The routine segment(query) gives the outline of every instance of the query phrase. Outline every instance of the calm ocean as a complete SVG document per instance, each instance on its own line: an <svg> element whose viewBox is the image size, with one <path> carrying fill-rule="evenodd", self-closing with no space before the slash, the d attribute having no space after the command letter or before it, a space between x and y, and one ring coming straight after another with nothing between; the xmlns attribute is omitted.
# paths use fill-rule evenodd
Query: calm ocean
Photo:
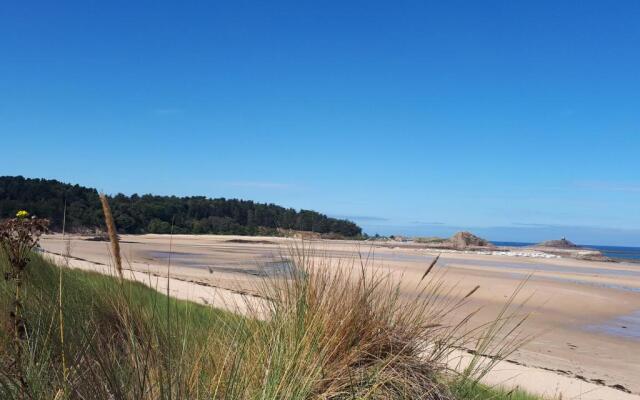
<svg viewBox="0 0 640 400"><path fill-rule="evenodd" d="M591 245L579 245L582 247L601 251L605 256L616 259L628 260L632 260L635 262L640 262L640 247L605 246ZM534 243L508 242L491 242L498 246L505 246L522 247L534 245Z"/></svg>

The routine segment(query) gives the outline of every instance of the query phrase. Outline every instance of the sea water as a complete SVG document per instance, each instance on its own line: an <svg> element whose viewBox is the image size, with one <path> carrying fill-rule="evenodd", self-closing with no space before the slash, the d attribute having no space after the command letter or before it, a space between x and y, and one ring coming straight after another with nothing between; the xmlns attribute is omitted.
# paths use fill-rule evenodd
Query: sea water
<svg viewBox="0 0 640 400"><path fill-rule="evenodd" d="M613 259L631 261L640 263L640 247L609 246L595 245L580 245L578 246L587 249L592 249L600 251L605 256ZM491 242L497 246L522 247L532 246L536 243L510 242Z"/></svg>

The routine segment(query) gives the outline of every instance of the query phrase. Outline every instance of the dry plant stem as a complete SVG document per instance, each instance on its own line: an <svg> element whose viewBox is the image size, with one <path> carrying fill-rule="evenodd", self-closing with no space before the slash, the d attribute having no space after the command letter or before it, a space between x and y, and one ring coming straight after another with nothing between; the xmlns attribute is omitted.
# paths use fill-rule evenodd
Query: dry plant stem
<svg viewBox="0 0 640 400"><path fill-rule="evenodd" d="M170 300L170 280L171 260L173 240L173 232L174 220L172 219L171 229L170 234L169 251L169 255L167 269L167 317L167 335L171 335L170 314L171 303ZM167 360L169 368L169 371L171 371L171 348L167 349L168 355ZM169 394L171 397L172 376L169 374Z"/></svg>
<svg viewBox="0 0 640 400"><path fill-rule="evenodd" d="M123 275L121 258L119 242L116 228L112 213L106 196L103 192L99 195L102 206L110 242L112 249L112 253L114 260L116 269L121 280L123 279Z"/></svg>
<svg viewBox="0 0 640 400"><path fill-rule="evenodd" d="M63 302L63 268L59 268L59 285L58 296L59 318L59 323L61 347L61 356L63 372L64 388L63 394L66 394L66 387L68 379L68 373L65 353L64 344L64 327ZM69 238L64 242L66 243L65 254L65 268L69 268L69 261L71 254L71 242ZM65 240L66 228L66 199L65 201L63 215L63 226L62 231L63 241Z"/></svg>

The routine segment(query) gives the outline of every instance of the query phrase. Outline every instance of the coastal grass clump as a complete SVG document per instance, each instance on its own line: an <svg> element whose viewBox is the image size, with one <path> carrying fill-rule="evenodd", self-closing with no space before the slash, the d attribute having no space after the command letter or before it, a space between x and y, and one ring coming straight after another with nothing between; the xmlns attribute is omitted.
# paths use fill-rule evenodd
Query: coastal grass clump
<svg viewBox="0 0 640 400"><path fill-rule="evenodd" d="M172 298L142 284L128 280L120 267L114 277L60 267L32 252L24 276L23 317L28 323L18 360L6 350L12 341L10 322L4 318L0 322L0 399L415 399L487 399L487 392L498 399L511 398L515 392L492 391L477 382L493 365L523 343L517 332L524 318L514 313L508 303L495 320L483 325L468 326L473 313L460 320L452 317L478 289L460 293L455 287L448 288L435 268L437 259L427 266L412 296L402 295L401 283L360 255L335 261L302 245L292 248L287 256L288 275L264 279L256 290L258 297L246 297L245 316ZM474 356L467 366L458 371L450 370L449 359L467 347L492 357ZM0 307L11 308L13 294L9 281L0 282ZM12 268L4 252L0 262L2 273ZM62 268L64 268L64 292L62 288Z"/></svg>
<svg viewBox="0 0 640 400"><path fill-rule="evenodd" d="M468 323L476 315L477 310L458 320L452 316L466 304L480 286L465 292L446 285L442 272L435 273L438 256L427 266L411 295L402 294L402 279L395 279L383 268L377 267L369 257L358 254L351 258L334 259L303 245L291 248L287 256L293 266L288 279L277 282L267 281L261 291L273 301L268 303L272 334L286 328L280 337L301 339L292 343L291 352L304 359L301 375L320 377L314 380L312 393L324 399L449 399L458 397L451 387L466 387L465 393L470 393L495 364L509 355L529 339L519 329L527 317L520 306L513 304L523 285L517 288L494 320L472 326ZM461 349L474 349L476 353L465 366L454 372L450 368L449 360L458 356ZM269 363L275 356L269 352Z"/></svg>
<svg viewBox="0 0 640 400"><path fill-rule="evenodd" d="M517 388L509 389L497 387L490 387L474 381L463 381L459 380L450 385L451 392L456 399L490 400L501 400L505 399L512 400L540 400L540 398L525 391Z"/></svg>

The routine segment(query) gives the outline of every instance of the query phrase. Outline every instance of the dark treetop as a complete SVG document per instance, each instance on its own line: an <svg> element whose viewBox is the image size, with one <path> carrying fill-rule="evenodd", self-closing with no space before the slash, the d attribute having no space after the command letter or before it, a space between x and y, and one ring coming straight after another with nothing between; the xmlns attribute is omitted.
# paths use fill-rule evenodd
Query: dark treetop
<svg viewBox="0 0 640 400"><path fill-rule="evenodd" d="M286 208L273 204L256 203L252 201L220 198L212 199L201 196L187 197L144 195L134 194L130 196L119 194L108 198L120 233L170 233L173 220L173 233L216 234L276 234L278 228L306 231L352 237L361 235L361 228L351 221L332 218L314 211ZM104 227L101 207L96 189L63 183L56 180L34 179L21 177L2 176L0 180L0 218L13 217L18 210L24 209L37 216L50 219L52 230L61 231L65 199L67 206L67 230L71 232L93 231Z"/></svg>

